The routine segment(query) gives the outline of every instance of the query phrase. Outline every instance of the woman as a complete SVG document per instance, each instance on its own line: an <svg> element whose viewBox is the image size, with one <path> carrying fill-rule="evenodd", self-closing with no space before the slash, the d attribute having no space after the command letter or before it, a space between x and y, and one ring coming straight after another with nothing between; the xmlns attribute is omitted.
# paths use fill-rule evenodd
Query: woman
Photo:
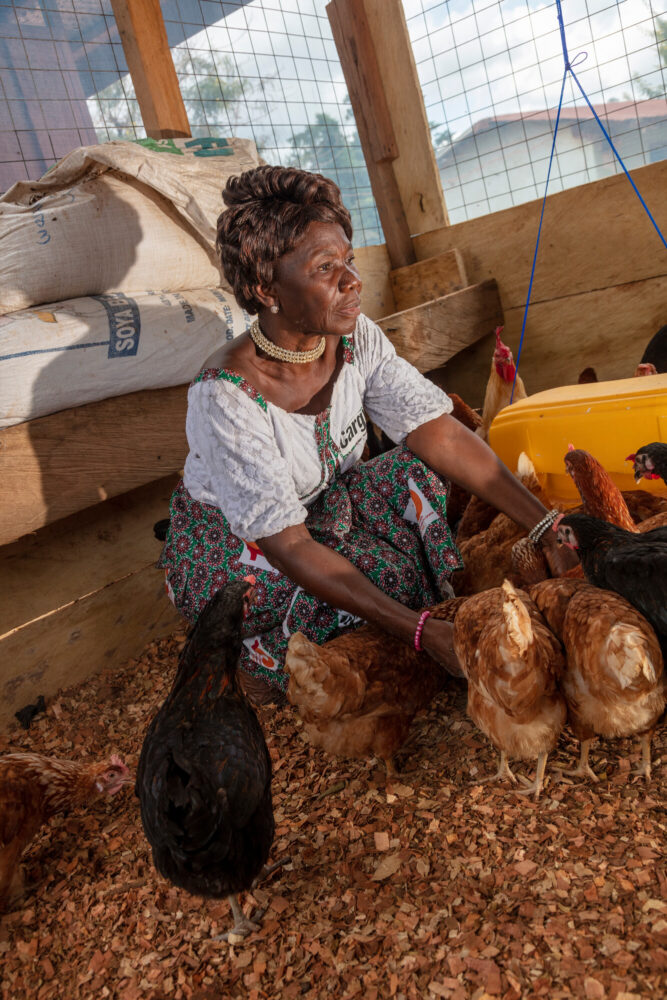
<svg viewBox="0 0 667 1000"><path fill-rule="evenodd" d="M169 594L186 618L193 622L216 589L238 574L255 574L257 605L246 621L242 669L256 681L247 685L256 698L287 687L283 658L289 636L298 629L319 643L364 619L405 641L414 643L458 674L450 624L421 616L419 610L451 594L449 576L462 565L445 518L450 478L494 505L530 530L545 518L546 510L509 472L482 441L451 416L451 400L400 357L379 328L360 313L361 280L354 264L351 220L333 181L296 169L264 166L230 179L222 196L227 207L218 220L218 247L224 272L241 307L258 316L247 333L224 345L194 381L189 391L187 432L190 449L183 477L172 498L170 528L161 562L166 569ZM369 463L359 462L366 440L364 412L400 445ZM548 558L560 560L551 530L541 536Z"/></svg>

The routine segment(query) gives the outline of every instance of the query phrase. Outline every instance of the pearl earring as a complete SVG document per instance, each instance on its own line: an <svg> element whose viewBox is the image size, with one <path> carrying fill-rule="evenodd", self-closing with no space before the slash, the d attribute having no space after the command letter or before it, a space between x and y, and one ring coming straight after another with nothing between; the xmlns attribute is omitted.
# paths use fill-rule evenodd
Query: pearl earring
<svg viewBox="0 0 667 1000"><path fill-rule="evenodd" d="M270 308L271 313L276 314L279 312L279 307L277 304L273 304Z"/></svg>

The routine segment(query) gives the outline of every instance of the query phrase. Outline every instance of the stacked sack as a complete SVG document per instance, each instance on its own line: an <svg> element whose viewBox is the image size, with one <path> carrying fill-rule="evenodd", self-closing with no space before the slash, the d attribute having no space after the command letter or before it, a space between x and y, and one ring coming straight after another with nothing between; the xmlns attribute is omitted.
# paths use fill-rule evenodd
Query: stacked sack
<svg viewBox="0 0 667 1000"><path fill-rule="evenodd" d="M36 182L17 182L0 200L0 428L75 406L143 389L186 384L220 343L243 332L251 321L221 277L215 253L215 225L222 206L221 192L228 177L261 164L254 142L246 139L145 140L136 142L116 141L72 151Z"/></svg>

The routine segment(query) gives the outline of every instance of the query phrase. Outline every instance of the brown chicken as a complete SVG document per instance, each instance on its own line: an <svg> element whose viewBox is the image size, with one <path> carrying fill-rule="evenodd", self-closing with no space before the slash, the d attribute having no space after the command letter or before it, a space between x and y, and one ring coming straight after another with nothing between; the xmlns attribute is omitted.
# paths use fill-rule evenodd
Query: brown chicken
<svg viewBox="0 0 667 1000"><path fill-rule="evenodd" d="M550 571L547 560L541 548L526 536L515 542L511 550L512 581L515 585L525 589L550 577Z"/></svg>
<svg viewBox="0 0 667 1000"><path fill-rule="evenodd" d="M634 495L643 491L630 491L625 495L619 490L606 470L589 452L571 446L564 458L566 470L573 480L582 499L584 513L600 519L631 532L642 532L667 524L667 506L662 498L652 496L644 491L645 500ZM628 500L632 503L635 514L646 513L646 517L640 519L641 523L637 524L630 511Z"/></svg>
<svg viewBox="0 0 667 1000"><path fill-rule="evenodd" d="M412 721L417 712L426 707L447 682L449 673L426 654L370 625L365 625L318 647L298 631L290 637L285 664L289 674L288 699L297 709L304 723L305 734L310 742L331 754L357 758L376 756L385 762L388 774L395 773L393 756L407 738ZM432 611L433 618L451 621L464 600L454 598L436 606Z"/></svg>
<svg viewBox="0 0 667 1000"><path fill-rule="evenodd" d="M529 596L506 580L502 586L474 595L459 610L454 621L454 647L468 682L468 714L501 753L497 774L485 780L497 780L505 777L516 780L508 764L508 758L538 759L535 778L521 793L540 795L548 754L555 746L566 719L566 705L557 683L565 666L560 645Z"/></svg>
<svg viewBox="0 0 667 1000"><path fill-rule="evenodd" d="M653 628L631 604L618 594L576 581L552 580L531 588L531 593L551 628L561 638L565 651L566 665L561 682L567 705L569 723L575 737L581 741L580 759L576 770L563 773L598 780L588 762L590 746L595 736L610 738L641 736L642 762L635 772L650 780L651 767L650 746L651 734L667 703L664 668L659 642Z"/></svg>
<svg viewBox="0 0 667 1000"><path fill-rule="evenodd" d="M455 573L452 580L456 595L468 595L501 585L504 579L510 577L517 568L512 559L512 551L516 543L527 535L526 529L513 521L507 515L498 513L493 507L473 497L460 523L456 538L464 564L464 569ZM546 507L552 506L537 477L533 463L525 453L521 453L518 460L516 476ZM486 510L493 515L488 527L469 537L468 532L476 523L483 524L486 518ZM473 504L476 509L468 516Z"/></svg>
<svg viewBox="0 0 667 1000"><path fill-rule="evenodd" d="M18 902L22 896L23 880L19 862L24 850L42 826L51 816L74 807L88 804L102 795L114 796L124 785L133 782L132 775L119 757L113 754L106 762L90 764L52 758L33 753L17 753L5 754L0 760L0 913L11 902Z"/></svg>
<svg viewBox="0 0 667 1000"><path fill-rule="evenodd" d="M513 386L514 390L512 402L528 397L521 376L516 375L516 368L511 350L502 342L501 337L504 328L500 326L495 329L496 345L492 360L489 378L487 383L482 414L482 426L476 431L484 440L488 440L488 434L492 421L501 410L510 404Z"/></svg>

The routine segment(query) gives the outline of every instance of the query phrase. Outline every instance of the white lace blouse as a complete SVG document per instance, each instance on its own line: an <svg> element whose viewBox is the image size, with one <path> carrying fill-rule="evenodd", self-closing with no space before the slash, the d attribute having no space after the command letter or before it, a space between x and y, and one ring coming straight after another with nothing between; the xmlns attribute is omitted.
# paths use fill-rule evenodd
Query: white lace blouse
<svg viewBox="0 0 667 1000"><path fill-rule="evenodd" d="M452 410L451 399L400 356L376 323L361 314L352 338L344 338L344 362L336 380L328 409L317 415L291 413L266 400L238 374L227 370L210 370L201 374L189 389L186 431L190 450L185 464L184 485L193 498L222 510L233 533L247 541L269 536L306 521L308 505L340 474L358 462L367 439L364 412L394 441L399 442L420 425Z"/></svg>

